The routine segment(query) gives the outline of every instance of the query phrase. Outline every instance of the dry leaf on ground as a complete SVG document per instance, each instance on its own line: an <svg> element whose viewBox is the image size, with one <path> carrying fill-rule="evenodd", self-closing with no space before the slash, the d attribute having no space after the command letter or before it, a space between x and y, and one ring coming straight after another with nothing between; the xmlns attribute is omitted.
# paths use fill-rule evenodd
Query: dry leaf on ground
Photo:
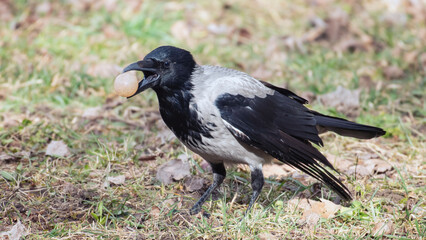
<svg viewBox="0 0 426 240"><path fill-rule="evenodd" d="M368 176L373 174L374 172L374 165L366 165L368 166L360 165L355 165L350 167L344 172L349 175L353 175L355 174L361 176Z"/></svg>
<svg viewBox="0 0 426 240"><path fill-rule="evenodd" d="M269 164L263 166L262 170L265 178L273 177L278 178L282 178L286 177L290 174L296 171L287 165Z"/></svg>
<svg viewBox="0 0 426 240"><path fill-rule="evenodd" d="M369 160L368 159L368 164L373 165L374 165L374 172L377 173L384 173L392 170L393 168L393 166L387 162L383 160L377 159L373 160ZM367 161L364 161L364 165L367 162Z"/></svg>
<svg viewBox="0 0 426 240"><path fill-rule="evenodd" d="M353 161L351 161L345 158L342 158L332 154L326 154L326 157L329 161L338 171L343 172L347 171L349 167L355 164L355 162Z"/></svg>
<svg viewBox="0 0 426 240"><path fill-rule="evenodd" d="M157 171L156 178L162 182L163 184L167 185L173 182L173 180L180 180L184 178L185 177L190 176L190 167L188 163L183 161L179 159L175 159L163 164L159 167Z"/></svg>
<svg viewBox="0 0 426 240"><path fill-rule="evenodd" d="M185 187L187 191L192 192L202 189L204 185L205 181L205 179L200 177L195 176L187 179L186 180L184 184Z"/></svg>
<svg viewBox="0 0 426 240"><path fill-rule="evenodd" d="M334 107L338 111L344 114L349 117L355 117L359 115L359 111L360 101L359 103L360 89L354 90L349 90L339 85L336 90L333 92L322 95L318 97L322 104L329 107Z"/></svg>
<svg viewBox="0 0 426 240"><path fill-rule="evenodd" d="M11 230L4 232L0 232L0 237L7 236L8 236L8 239L13 240L18 240L22 237L26 236L28 233L26 227L18 219L18 221L11 229Z"/></svg>
<svg viewBox="0 0 426 240"><path fill-rule="evenodd" d="M311 206L308 199L303 198L301 199L292 199L287 202L289 208L293 211L297 209L301 209L303 210L310 209L311 207Z"/></svg>
<svg viewBox="0 0 426 240"><path fill-rule="evenodd" d="M119 185L124 184L125 180L125 176L123 175L118 175L120 176L116 176L106 177L108 178L106 180L110 183L117 185Z"/></svg>
<svg viewBox="0 0 426 240"><path fill-rule="evenodd" d="M164 128L158 132L156 136L161 142L161 144L164 144L169 142L176 138L172 131L167 128Z"/></svg>
<svg viewBox="0 0 426 240"><path fill-rule="evenodd" d="M93 108L88 108L83 112L82 117L90 119L93 119L99 116L100 116L103 111L102 107L91 107Z"/></svg>
<svg viewBox="0 0 426 240"><path fill-rule="evenodd" d="M393 66L388 66L383 68L383 73L385 77L385 78L389 80L402 78L404 74L403 70L397 66Z"/></svg>
<svg viewBox="0 0 426 240"><path fill-rule="evenodd" d="M204 171L208 172L212 172L212 168L210 164L211 163L209 163L205 160L203 159L200 164L200 166Z"/></svg>
<svg viewBox="0 0 426 240"><path fill-rule="evenodd" d="M392 222L388 221L389 222L379 222L375 224L373 229L372 232L373 236L378 237L383 235L387 235L392 234L393 230L393 226Z"/></svg>
<svg viewBox="0 0 426 240"><path fill-rule="evenodd" d="M288 206L292 209L299 209L303 210L303 214L300 220L301 223L305 223L310 226L314 225L318 222L320 218L324 218L328 219L334 217L336 212L342 207L330 201L325 199L321 199L321 202L313 200L303 199L292 199L288 201Z"/></svg>
<svg viewBox="0 0 426 240"><path fill-rule="evenodd" d="M150 210L149 214L152 218L156 219L160 216L160 212L161 212L159 208L155 206L154 205L151 209L151 212Z"/></svg>
<svg viewBox="0 0 426 240"><path fill-rule="evenodd" d="M69 154L69 150L67 145L62 141L51 141L47 147L46 151L46 155L52 156L63 157L68 155Z"/></svg>
<svg viewBox="0 0 426 240"><path fill-rule="evenodd" d="M327 154L326 156L330 163L338 169L341 172L351 175L356 174L360 176L367 176L375 174L382 174L391 171L393 168L393 166L387 162L381 159L378 159L378 156L375 154L363 154L359 156L359 161L357 162L354 160L352 161L345 158L342 158L332 154Z"/></svg>
<svg viewBox="0 0 426 240"><path fill-rule="evenodd" d="M314 211L307 211L303 213L302 217L299 222L299 223L303 223L304 222L309 226L313 226L317 224L320 219L321 218L319 214Z"/></svg>

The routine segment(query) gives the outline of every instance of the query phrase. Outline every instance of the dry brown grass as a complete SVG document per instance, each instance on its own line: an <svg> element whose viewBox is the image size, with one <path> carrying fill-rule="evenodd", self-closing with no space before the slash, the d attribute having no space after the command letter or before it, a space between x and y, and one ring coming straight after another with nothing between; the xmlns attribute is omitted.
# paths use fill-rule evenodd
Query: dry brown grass
<svg viewBox="0 0 426 240"><path fill-rule="evenodd" d="M240 1L192 2L126 1L97 1L85 0L64 2L14 1L0 1L0 216L0 231L7 231L20 220L28 230L27 239L259 239L423 239L425 231L425 111L424 107L426 52L426 9L422 1L396 1L402 3L397 9L384 1ZM284 175L269 179L250 217L242 218L250 196L249 173L242 167L232 167L223 186L203 208L211 217L190 216L187 211L206 188L211 179L202 169L202 159L186 150L176 139L171 138L158 113L154 93L148 92L129 101L121 99L112 93L112 81L122 66L141 58L153 48L163 44L177 45L191 50L200 63L225 66L240 69L269 82L290 88L312 100L310 107L322 112L339 116L344 114L322 105L317 96L333 91L338 86L361 90L360 103L352 118L363 123L381 126L389 133L383 138L364 141L328 134L322 135L326 146L321 149L342 173L340 177L353 193L354 202L331 216L314 221L304 220L304 209L290 207L291 199L306 198L317 201L320 197L336 199L332 193L308 177L284 168ZM158 165L187 153L192 174L207 179L205 187L190 194L183 180L164 187L154 178ZM46 156L46 147L53 140L61 140L70 148L70 154L64 157ZM125 184L107 184L108 177L125 175ZM375 161L382 161L389 165L371 165ZM384 222L387 230L377 233ZM355 172L345 171L352 166Z"/></svg>

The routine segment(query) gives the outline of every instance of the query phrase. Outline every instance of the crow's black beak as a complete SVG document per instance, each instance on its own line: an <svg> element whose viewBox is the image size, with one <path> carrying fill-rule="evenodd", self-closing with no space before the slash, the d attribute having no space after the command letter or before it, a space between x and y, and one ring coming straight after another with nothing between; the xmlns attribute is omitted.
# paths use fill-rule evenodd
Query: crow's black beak
<svg viewBox="0 0 426 240"><path fill-rule="evenodd" d="M131 64L124 68L123 73L130 71L141 71L144 73L144 77L145 78L140 81L139 80L138 88L135 94L126 98L130 98L140 93L149 88L156 86L159 82L160 76L157 72L158 68L158 63L155 61L151 59L145 59L147 60L142 60Z"/></svg>

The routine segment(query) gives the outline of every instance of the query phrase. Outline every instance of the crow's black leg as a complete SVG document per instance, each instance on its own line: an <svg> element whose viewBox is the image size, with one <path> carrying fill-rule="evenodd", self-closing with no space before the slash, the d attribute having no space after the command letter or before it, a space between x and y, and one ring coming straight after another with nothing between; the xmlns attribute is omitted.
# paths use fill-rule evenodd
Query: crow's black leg
<svg viewBox="0 0 426 240"><path fill-rule="evenodd" d="M253 192L251 197L249 205L246 211L246 215L247 214L254 204L260 194L264 184L264 178L263 173L261 168L254 168L252 169L251 170L251 183Z"/></svg>
<svg viewBox="0 0 426 240"><path fill-rule="evenodd" d="M198 213L201 209L201 207L214 190L219 186L220 186L224 179L226 175L226 171L224 166L222 162L218 164L211 164L213 173L213 182L203 195L201 197L190 210L190 214L193 215Z"/></svg>

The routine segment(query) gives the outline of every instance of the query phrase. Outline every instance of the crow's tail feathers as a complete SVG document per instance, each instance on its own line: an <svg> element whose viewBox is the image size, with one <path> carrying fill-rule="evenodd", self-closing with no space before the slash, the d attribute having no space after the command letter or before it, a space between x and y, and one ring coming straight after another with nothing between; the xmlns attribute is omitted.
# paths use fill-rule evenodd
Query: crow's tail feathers
<svg viewBox="0 0 426 240"><path fill-rule="evenodd" d="M312 111L316 120L319 133L322 133L328 131L332 131L338 134L343 136L347 136L362 139L368 139L381 136L387 133L383 129L371 126L360 124L353 122L340 118L328 116Z"/></svg>

